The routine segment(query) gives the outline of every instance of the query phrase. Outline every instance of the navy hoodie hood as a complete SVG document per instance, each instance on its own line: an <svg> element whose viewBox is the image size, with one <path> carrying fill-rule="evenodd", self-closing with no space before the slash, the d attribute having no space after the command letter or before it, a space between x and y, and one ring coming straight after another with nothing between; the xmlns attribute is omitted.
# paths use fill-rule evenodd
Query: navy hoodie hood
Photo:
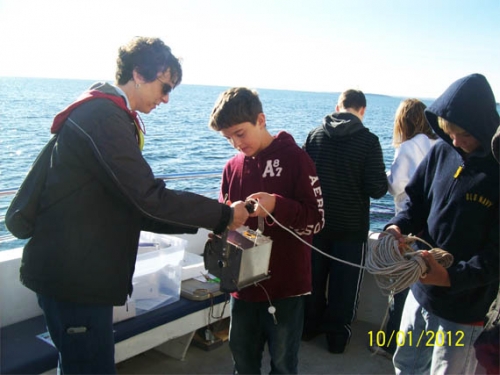
<svg viewBox="0 0 500 375"><path fill-rule="evenodd" d="M470 155L483 157L491 153L491 144L492 138L499 124L499 115L496 109L496 103L494 95L488 82L484 76L476 73L459 79L450 85L446 91L440 96L424 111L428 122L436 134L446 142L453 146L451 138L439 127L437 117L441 117L465 130L480 142L481 148ZM455 147L458 152L463 156L463 151Z"/></svg>

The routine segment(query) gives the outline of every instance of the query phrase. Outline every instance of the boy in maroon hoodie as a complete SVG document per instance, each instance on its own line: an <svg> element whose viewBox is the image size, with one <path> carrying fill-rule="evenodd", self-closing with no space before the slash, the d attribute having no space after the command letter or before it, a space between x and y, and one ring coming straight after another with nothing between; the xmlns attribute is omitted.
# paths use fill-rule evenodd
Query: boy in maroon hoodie
<svg viewBox="0 0 500 375"><path fill-rule="evenodd" d="M257 92L244 88L231 88L220 95L211 114L209 126L225 137L239 153L229 160L224 168L220 196L220 201L256 200L255 211L247 221L245 225L254 230L259 229L273 241L269 268L271 278L232 293L231 304L231 324L229 341L237 374L260 374L263 348L268 343L271 360L271 374L296 374L298 370L298 354L302 333L304 314L304 295L311 293L311 247L306 243L311 243L312 235L320 231L324 224L322 194L314 164L310 158L296 143L291 135L283 131L272 137L266 127L266 119ZM283 229L278 222L290 230ZM276 223L267 213L271 213Z"/></svg>

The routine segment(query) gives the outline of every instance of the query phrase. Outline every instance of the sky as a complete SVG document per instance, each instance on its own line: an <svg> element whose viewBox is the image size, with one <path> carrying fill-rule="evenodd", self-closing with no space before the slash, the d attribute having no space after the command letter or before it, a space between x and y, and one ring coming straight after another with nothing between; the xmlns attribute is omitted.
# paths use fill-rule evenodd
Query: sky
<svg viewBox="0 0 500 375"><path fill-rule="evenodd" d="M455 80L471 73L483 73L492 86L497 102L500 102L500 0L181 0L0 0L0 76L71 78L113 81L118 47L137 35L160 37L183 62L183 83L222 86L246 86L257 89L262 88L325 92L337 92L353 88L369 93L406 97L433 98L438 96Z"/></svg>

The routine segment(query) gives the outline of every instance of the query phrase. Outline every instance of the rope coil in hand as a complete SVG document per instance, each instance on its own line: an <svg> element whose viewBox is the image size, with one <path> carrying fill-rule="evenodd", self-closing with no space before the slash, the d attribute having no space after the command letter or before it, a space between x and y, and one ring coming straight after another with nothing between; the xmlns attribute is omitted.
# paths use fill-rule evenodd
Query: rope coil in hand
<svg viewBox="0 0 500 375"><path fill-rule="evenodd" d="M432 248L432 246L423 240L415 236L409 235L407 236L403 235L406 243L402 244L390 233L382 231L385 235L375 239L368 241L368 252L365 267L368 272L374 275L377 284L384 295L392 295L400 292L419 280L420 278L424 278L429 270L429 266L421 255L422 250L414 250L411 246L415 241L419 241L425 244L430 248L429 252L436 260L440 264L445 268L450 267L453 262L453 257L450 253L438 248Z"/></svg>

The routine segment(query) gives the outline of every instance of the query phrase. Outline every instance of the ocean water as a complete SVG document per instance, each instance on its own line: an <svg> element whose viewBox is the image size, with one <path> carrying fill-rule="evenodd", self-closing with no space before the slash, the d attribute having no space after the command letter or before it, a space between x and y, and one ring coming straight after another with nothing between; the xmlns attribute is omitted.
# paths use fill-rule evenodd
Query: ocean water
<svg viewBox="0 0 500 375"><path fill-rule="evenodd" d="M144 155L156 175L199 172L220 172L228 159L236 152L225 139L207 127L208 121L212 107L218 95L228 87L206 86L182 84L172 92L169 104L161 106L147 115L141 115L146 128ZM78 97L93 81L80 80L0 77L0 189L18 188L36 156L50 137L50 127L54 116ZM325 115L333 112L339 93L323 93L257 89L262 101L269 131L274 134L281 130L291 133L299 145L303 144L309 131L320 124ZM385 96L365 93L367 97L367 108L364 124L379 137L382 146L386 168L391 167L394 151L391 144L394 114L402 98ZM200 180L175 180L166 182L169 188L194 191L216 198L219 185L219 177ZM371 230L379 231L393 214L393 199L388 193L384 198L372 201L371 214ZM14 240L0 243L0 251L22 245L22 241ZM0 197L0 216L4 215L12 197ZM9 234L2 220L0 224L0 237Z"/></svg>

